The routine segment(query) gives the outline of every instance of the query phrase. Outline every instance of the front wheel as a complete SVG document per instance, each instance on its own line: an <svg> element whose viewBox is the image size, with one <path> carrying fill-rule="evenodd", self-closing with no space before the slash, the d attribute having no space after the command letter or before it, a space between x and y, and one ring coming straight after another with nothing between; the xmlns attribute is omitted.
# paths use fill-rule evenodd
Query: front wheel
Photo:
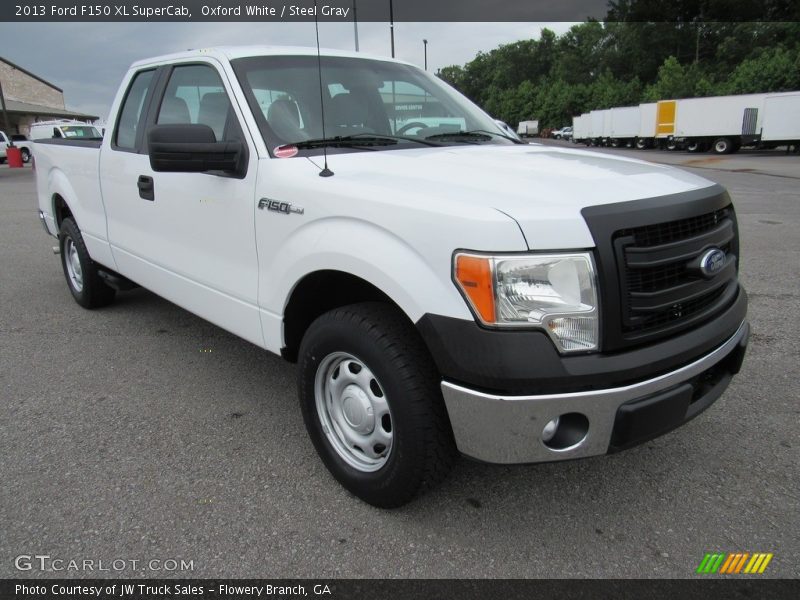
<svg viewBox="0 0 800 600"><path fill-rule="evenodd" d="M22 161L26 164L30 162L31 158L31 153L29 149L25 147L21 148L21 157Z"/></svg>
<svg viewBox="0 0 800 600"><path fill-rule="evenodd" d="M61 225L59 235L61 262L70 292L78 304L88 309L98 308L109 304L114 300L115 290L107 285L99 275L97 266L89 255L77 224L70 218L65 218Z"/></svg>
<svg viewBox="0 0 800 600"><path fill-rule="evenodd" d="M443 479L453 465L457 455L453 437L440 389L440 379L423 343L409 323L392 306L376 303L363 303L336 309L318 318L310 327L303 339L299 355L298 388L305 425L319 455L333 476L350 492L374 506L385 508L401 506Z"/></svg>

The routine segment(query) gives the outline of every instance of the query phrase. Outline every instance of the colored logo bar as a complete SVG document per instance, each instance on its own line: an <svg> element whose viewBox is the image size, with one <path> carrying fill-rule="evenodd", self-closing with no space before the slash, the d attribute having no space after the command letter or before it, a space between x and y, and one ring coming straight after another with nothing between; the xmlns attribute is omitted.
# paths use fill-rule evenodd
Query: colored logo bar
<svg viewBox="0 0 800 600"><path fill-rule="evenodd" d="M754 553L739 552L735 553L706 553L695 573L702 574L763 574L774 555L772 553Z"/></svg>

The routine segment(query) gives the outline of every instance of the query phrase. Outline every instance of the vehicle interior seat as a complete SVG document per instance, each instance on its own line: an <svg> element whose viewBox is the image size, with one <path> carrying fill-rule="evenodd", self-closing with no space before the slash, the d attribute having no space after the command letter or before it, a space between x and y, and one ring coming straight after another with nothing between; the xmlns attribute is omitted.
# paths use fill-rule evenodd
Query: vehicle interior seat
<svg viewBox="0 0 800 600"><path fill-rule="evenodd" d="M225 127L231 111L231 106L226 92L209 92L202 96L199 106L197 123L209 126L214 132L217 141L222 141L224 138Z"/></svg>
<svg viewBox="0 0 800 600"><path fill-rule="evenodd" d="M336 135L365 131L373 132L368 126L369 116L368 106L358 97L350 93L340 93L333 97L330 102L329 109L330 116L326 114L326 121L329 116L329 121L332 127L338 130Z"/></svg>
<svg viewBox="0 0 800 600"><path fill-rule="evenodd" d="M191 115L187 104L184 99L177 97L164 98L158 117L158 124L191 124Z"/></svg>
<svg viewBox="0 0 800 600"><path fill-rule="evenodd" d="M296 102L287 98L283 98L273 101L268 110L267 120L270 126L277 136L286 142L304 141L311 137L302 129L300 112Z"/></svg>

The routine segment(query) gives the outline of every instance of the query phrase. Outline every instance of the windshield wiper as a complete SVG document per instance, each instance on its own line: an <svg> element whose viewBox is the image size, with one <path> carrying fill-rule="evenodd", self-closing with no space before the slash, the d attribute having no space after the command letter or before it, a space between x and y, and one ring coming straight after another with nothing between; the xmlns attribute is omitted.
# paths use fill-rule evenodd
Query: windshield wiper
<svg viewBox="0 0 800 600"><path fill-rule="evenodd" d="M492 136L501 137L509 140L517 144L522 143L503 133L480 129L478 130L445 132L425 137L426 140L442 140L453 139L467 143L479 143L476 141L488 141Z"/></svg>
<svg viewBox="0 0 800 600"><path fill-rule="evenodd" d="M324 138L301 141L288 144L295 146L300 149L308 149L326 147L353 147L386 146L395 145L402 141L406 141L420 144L428 146L441 146L441 144L411 137L377 134L369 134L366 133L343 136L337 136L330 138Z"/></svg>

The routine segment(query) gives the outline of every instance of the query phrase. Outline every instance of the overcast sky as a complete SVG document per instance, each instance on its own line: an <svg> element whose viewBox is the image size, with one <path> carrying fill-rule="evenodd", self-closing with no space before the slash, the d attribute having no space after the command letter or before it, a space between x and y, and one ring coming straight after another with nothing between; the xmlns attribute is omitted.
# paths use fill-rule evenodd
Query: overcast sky
<svg viewBox="0 0 800 600"><path fill-rule="evenodd" d="M195 23L0 23L0 55L64 89L66 107L105 118L122 77L130 64L136 60L171 52L217 45L258 44L315 46L314 23ZM429 70L434 71L441 67L469 62L480 51L488 51L504 43L539 37L542 28L547 27L560 34L568 30L571 23L396 23L395 28L396 58L423 65L423 39L428 39ZM358 25L361 51L390 56L389 25L384 23L363 23ZM323 47L352 50L354 46L353 23L320 23L320 42Z"/></svg>

